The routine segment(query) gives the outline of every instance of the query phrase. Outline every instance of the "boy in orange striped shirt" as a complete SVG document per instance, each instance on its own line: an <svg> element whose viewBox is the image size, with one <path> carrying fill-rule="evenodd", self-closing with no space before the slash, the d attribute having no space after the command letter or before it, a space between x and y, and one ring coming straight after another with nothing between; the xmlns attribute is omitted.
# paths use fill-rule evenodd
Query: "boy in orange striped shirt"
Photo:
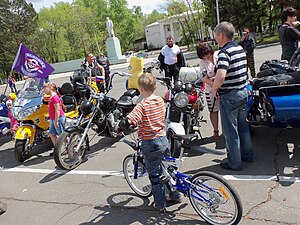
<svg viewBox="0 0 300 225"><path fill-rule="evenodd" d="M121 121L120 126L122 129L126 129L131 125L138 127L138 135L141 140L141 150L144 157L145 165L146 169L147 169L152 186L152 191L154 198L154 207L161 212L165 212L166 202L166 195L164 185L160 183L160 177L162 173L161 163L164 157L170 156L169 146L165 131L165 105L163 100L161 97L154 95L154 90L157 88L155 76L149 73L144 73L138 78L139 91L144 98L132 111L126 118ZM168 199L174 202L180 202L180 193L177 191L173 192L170 192Z"/></svg>

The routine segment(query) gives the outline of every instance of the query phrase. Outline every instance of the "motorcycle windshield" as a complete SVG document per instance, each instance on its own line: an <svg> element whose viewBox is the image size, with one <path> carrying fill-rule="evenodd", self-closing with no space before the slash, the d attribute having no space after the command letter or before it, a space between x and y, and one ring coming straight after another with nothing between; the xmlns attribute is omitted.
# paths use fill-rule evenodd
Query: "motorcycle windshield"
<svg viewBox="0 0 300 225"><path fill-rule="evenodd" d="M18 94L18 98L26 98L24 99L38 98L43 96L44 83L44 79L36 78L28 78L25 82L22 88Z"/></svg>
<svg viewBox="0 0 300 225"><path fill-rule="evenodd" d="M43 80L34 78L30 78L25 81L25 82L22 88L18 94L17 98L14 103L11 109L11 110L13 117L20 121L24 119L29 116L37 110L38 110L41 104L42 104L43 96L43 92L44 84Z"/></svg>

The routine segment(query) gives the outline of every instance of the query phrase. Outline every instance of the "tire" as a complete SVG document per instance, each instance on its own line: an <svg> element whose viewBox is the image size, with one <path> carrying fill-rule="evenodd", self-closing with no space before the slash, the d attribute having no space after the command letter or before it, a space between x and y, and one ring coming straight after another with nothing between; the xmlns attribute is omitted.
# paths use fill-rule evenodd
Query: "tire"
<svg viewBox="0 0 300 225"><path fill-rule="evenodd" d="M169 142L171 154L172 157L177 158L180 156L181 145L179 141L174 139L173 136L176 133L173 130L169 129L168 129L167 133L167 137Z"/></svg>
<svg viewBox="0 0 300 225"><path fill-rule="evenodd" d="M138 196L143 197L150 197L152 194L152 187L144 164L141 159L138 159L137 166L137 176L138 177L134 178L134 170L135 164L133 155L127 155L123 161L123 170L124 176L127 182L130 187Z"/></svg>
<svg viewBox="0 0 300 225"><path fill-rule="evenodd" d="M235 188L224 179L220 176L214 173L210 172L199 172L192 177L191 180L192 185L189 189L189 198L192 205L194 209L200 217L210 224L217 225L235 225L239 223L242 217L242 213L243 209L241 200ZM201 202L198 197L200 194L205 197L209 201ZM200 190L196 194L195 189Z"/></svg>
<svg viewBox="0 0 300 225"><path fill-rule="evenodd" d="M16 140L15 145L15 159L20 162L24 162L25 160L29 158L30 154L30 150L29 152L26 148L27 147L26 144L26 140Z"/></svg>
<svg viewBox="0 0 300 225"><path fill-rule="evenodd" d="M83 143L83 145L80 149L78 153L75 152L76 147L77 147L76 143L80 141L82 134L78 132L64 132L58 137L57 142L54 148L54 160L56 164L60 169L71 170L79 166L83 161L87 151L89 150L89 144L88 135Z"/></svg>

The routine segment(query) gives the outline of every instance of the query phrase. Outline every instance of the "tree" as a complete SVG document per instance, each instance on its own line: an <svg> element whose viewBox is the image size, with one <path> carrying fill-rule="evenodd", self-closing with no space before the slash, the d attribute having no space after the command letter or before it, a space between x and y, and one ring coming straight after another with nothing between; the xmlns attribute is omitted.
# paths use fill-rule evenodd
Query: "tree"
<svg viewBox="0 0 300 225"><path fill-rule="evenodd" d="M197 40L204 38L204 33L206 33L206 26L203 25L203 18L204 14L203 12L204 8L200 0L193 0L195 1L187 0L171 0L167 6L168 13L169 19L172 22L176 21L180 26L182 33L183 40L182 42L188 45L188 49L190 46L190 44L194 44Z"/></svg>
<svg viewBox="0 0 300 225"><path fill-rule="evenodd" d="M143 21L143 25L144 27L157 21L164 19L166 16L166 14L164 13L160 13L156 10L153 10L151 14L145 15L144 14Z"/></svg>
<svg viewBox="0 0 300 225"><path fill-rule="evenodd" d="M31 3L28 3L24 0L2 0L0 3L0 61L0 65L3 71L8 74L12 64L15 57L20 43L23 43L29 47L32 45L29 41L29 37L34 30L36 29L38 16Z"/></svg>

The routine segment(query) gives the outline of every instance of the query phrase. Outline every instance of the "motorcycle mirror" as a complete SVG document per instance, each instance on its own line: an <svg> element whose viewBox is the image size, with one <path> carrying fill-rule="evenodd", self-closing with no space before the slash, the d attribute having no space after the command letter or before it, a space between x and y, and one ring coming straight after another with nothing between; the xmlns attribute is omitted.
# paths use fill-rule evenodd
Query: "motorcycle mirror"
<svg viewBox="0 0 300 225"><path fill-rule="evenodd" d="M153 59L151 63L151 67L156 68L154 69L159 69L160 67L160 61L157 59Z"/></svg>

